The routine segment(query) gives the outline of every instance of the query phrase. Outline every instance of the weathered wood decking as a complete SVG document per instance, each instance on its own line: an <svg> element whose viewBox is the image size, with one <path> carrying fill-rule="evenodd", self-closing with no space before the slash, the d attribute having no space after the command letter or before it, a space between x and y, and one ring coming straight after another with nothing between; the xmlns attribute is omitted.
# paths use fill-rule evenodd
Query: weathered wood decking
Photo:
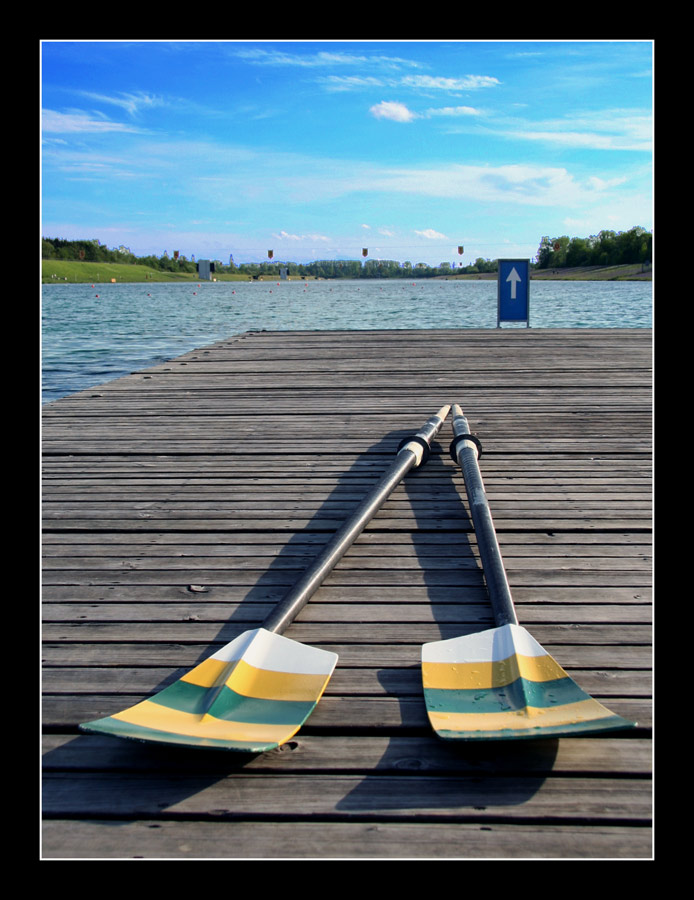
<svg viewBox="0 0 694 900"><path fill-rule="evenodd" d="M503 330L248 333L49 405L44 410L44 858L648 858L651 854L651 587L651 332L646 330ZM492 626L461 477L447 451L452 429L446 422L427 464L409 475L287 632L287 637L337 651L341 659L325 694L301 732L284 748L242 763L226 754L169 750L77 733L77 723L118 711L160 689L264 616L387 466L398 443L446 402L459 402L485 449L480 462L520 621L580 684L616 712L640 722L636 731L598 738L449 747L428 728L421 691L420 644Z"/></svg>

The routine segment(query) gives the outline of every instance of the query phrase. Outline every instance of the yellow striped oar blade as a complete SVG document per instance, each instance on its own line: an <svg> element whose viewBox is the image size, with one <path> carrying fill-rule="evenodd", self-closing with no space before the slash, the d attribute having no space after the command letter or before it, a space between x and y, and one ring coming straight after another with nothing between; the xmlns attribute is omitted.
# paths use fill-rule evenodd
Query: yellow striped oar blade
<svg viewBox="0 0 694 900"><path fill-rule="evenodd" d="M613 713L581 689L525 629L516 625L506 625L480 633L426 644L422 647L422 673L424 694L430 724L440 737L449 740L481 740L572 736L633 727L633 723Z"/></svg>
<svg viewBox="0 0 694 900"><path fill-rule="evenodd" d="M338 658L336 654L305 645L260 628L244 633L201 663L180 679L151 698L116 714L79 725L83 732L108 734L148 742L249 752L261 752L276 748L294 735L306 720L319 700L331 676Z"/></svg>

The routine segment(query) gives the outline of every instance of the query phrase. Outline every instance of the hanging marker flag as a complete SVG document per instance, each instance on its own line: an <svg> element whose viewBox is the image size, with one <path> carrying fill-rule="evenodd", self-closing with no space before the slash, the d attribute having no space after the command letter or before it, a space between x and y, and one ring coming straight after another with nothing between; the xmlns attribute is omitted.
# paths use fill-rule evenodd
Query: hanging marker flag
<svg viewBox="0 0 694 900"><path fill-rule="evenodd" d="M367 257L368 255L368 248L363 248L362 251L362 255L363 257Z"/></svg>

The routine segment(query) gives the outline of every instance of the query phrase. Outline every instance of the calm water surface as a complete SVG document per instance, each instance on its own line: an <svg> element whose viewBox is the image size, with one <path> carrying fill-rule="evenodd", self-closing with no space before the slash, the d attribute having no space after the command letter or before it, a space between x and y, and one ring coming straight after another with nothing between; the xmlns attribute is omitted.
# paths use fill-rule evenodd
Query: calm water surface
<svg viewBox="0 0 694 900"><path fill-rule="evenodd" d="M286 281L156 284L44 285L42 291L42 402L51 401L173 358L192 350L249 330L497 328L497 281L359 281L336 282ZM530 293L530 325L534 328L573 328L652 327L652 284L648 282L533 282Z"/></svg>

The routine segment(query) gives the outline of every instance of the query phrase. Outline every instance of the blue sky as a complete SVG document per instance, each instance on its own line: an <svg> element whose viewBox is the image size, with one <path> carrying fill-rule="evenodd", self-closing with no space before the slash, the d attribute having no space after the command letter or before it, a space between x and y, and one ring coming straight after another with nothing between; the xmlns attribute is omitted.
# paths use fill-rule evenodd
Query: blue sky
<svg viewBox="0 0 694 900"><path fill-rule="evenodd" d="M652 229L652 141L653 45L647 41L286 41L44 41L41 47L42 97L42 232L45 237L96 238L109 247L127 246L137 255L178 251L188 257L262 261L272 249L276 260L360 258L365 247L370 257L429 263L469 263L476 258L535 257L542 236L588 236L606 228L621 232L637 225Z"/></svg>

